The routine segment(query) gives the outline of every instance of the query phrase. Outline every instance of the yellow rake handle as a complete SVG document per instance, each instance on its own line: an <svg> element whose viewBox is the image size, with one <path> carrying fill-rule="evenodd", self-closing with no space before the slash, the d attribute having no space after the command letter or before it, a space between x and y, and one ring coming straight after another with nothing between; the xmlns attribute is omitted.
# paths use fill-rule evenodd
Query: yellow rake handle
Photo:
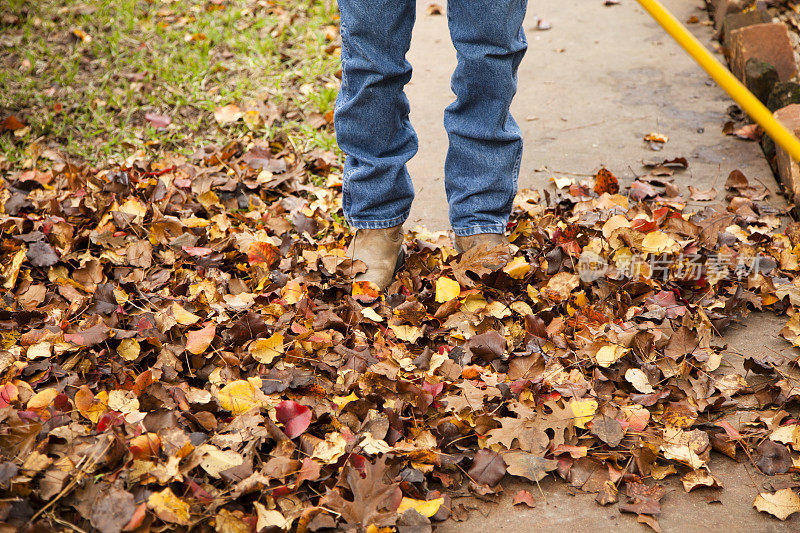
<svg viewBox="0 0 800 533"><path fill-rule="evenodd" d="M800 142L795 135L773 117L772 113L724 66L657 0L636 0L695 60L741 107L762 129L796 161L800 161Z"/></svg>

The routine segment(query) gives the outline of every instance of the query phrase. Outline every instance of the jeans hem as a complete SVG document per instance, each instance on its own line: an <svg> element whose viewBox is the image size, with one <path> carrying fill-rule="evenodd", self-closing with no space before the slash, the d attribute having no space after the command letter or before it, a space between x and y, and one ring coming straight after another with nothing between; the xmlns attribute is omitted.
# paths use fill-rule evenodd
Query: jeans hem
<svg viewBox="0 0 800 533"><path fill-rule="evenodd" d="M409 213L405 213L405 214L389 219L370 220L364 219L356 219L348 217L345 217L348 224L351 228L358 229L385 229L401 225L407 220Z"/></svg>
<svg viewBox="0 0 800 533"><path fill-rule="evenodd" d="M506 228L506 224L490 224L488 225L476 225L464 227L453 228L454 233L458 236L463 236L463 237L489 233L498 234L503 234Z"/></svg>

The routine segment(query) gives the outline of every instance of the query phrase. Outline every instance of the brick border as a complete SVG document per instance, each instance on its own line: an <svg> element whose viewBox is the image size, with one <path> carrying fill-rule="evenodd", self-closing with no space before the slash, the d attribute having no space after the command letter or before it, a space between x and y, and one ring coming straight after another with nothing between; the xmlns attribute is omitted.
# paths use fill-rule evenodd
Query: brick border
<svg viewBox="0 0 800 533"><path fill-rule="evenodd" d="M743 10L746 2L742 0L706 0L707 9L717 31L717 38L731 70L770 110L779 121L796 134L800 134L800 86L797 82L798 66L788 29L783 22L774 22L771 16L764 10L755 9ZM795 204L800 204L800 166L765 134L761 141L761 146L773 171L783 186L789 200Z"/></svg>

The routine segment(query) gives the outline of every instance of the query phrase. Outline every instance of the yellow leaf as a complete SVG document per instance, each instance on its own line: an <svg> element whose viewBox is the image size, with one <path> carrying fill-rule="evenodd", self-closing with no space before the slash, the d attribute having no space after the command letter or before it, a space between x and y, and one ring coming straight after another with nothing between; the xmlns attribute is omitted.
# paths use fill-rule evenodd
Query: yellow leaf
<svg viewBox="0 0 800 533"><path fill-rule="evenodd" d="M375 439L372 434L367 432L359 442L359 449L368 455L372 455L389 453L393 448L384 441L379 439Z"/></svg>
<svg viewBox="0 0 800 533"><path fill-rule="evenodd" d="M486 306L483 312L488 315L498 319L502 319L512 315L512 311L511 308L502 302L498 301L494 301Z"/></svg>
<svg viewBox="0 0 800 533"><path fill-rule="evenodd" d="M662 231L652 231L644 237L641 247L643 252L649 253L660 254L671 251L675 251L677 247L677 242Z"/></svg>
<svg viewBox="0 0 800 533"><path fill-rule="evenodd" d="M510 309L522 316L533 315L534 313L530 305L520 299L509 304Z"/></svg>
<svg viewBox="0 0 800 533"><path fill-rule="evenodd" d="M574 289L578 287L580 283L580 279L578 275L567 272L561 272L554 275L548 282L546 289L558 295L562 300L566 300Z"/></svg>
<svg viewBox="0 0 800 533"><path fill-rule="evenodd" d="M208 220L203 218L196 217L196 215L182 221L184 226L191 228L202 228L206 227L212 223Z"/></svg>
<svg viewBox="0 0 800 533"><path fill-rule="evenodd" d="M665 143L668 142L669 138L667 135L657 132L651 132L644 137L645 141L661 143Z"/></svg>
<svg viewBox="0 0 800 533"><path fill-rule="evenodd" d="M32 360L33 359L50 357L52 353L53 344L45 341L34 344L28 347L26 354L27 358Z"/></svg>
<svg viewBox="0 0 800 533"><path fill-rule="evenodd" d="M628 352L628 349L622 347L617 345L605 345L599 349L595 357L598 365L602 367L606 368L616 362Z"/></svg>
<svg viewBox="0 0 800 533"><path fill-rule="evenodd" d="M261 117L259 111L254 109L252 109L244 112L243 118L245 123L251 130L256 128L260 125L261 121Z"/></svg>
<svg viewBox="0 0 800 533"><path fill-rule="evenodd" d="M189 504L179 498L168 487L159 492L151 494L148 500L147 505L159 518L165 522L188 526L190 523L190 508Z"/></svg>
<svg viewBox="0 0 800 533"><path fill-rule="evenodd" d="M781 520L785 520L791 515L800 511L800 497L789 488L784 488L772 494L768 493L760 493L756 498L753 505L759 512L766 512L775 516Z"/></svg>
<svg viewBox="0 0 800 533"><path fill-rule="evenodd" d="M133 391L117 389L109 392L108 401L108 406L111 410L118 411L125 414L137 411L140 405L138 399Z"/></svg>
<svg viewBox="0 0 800 533"><path fill-rule="evenodd" d="M254 504L256 508L257 518L256 531L261 531L266 528L272 528L287 529L287 520L278 510L269 510L262 504L256 501Z"/></svg>
<svg viewBox="0 0 800 533"><path fill-rule="evenodd" d="M444 501L444 498L440 498L429 500L419 500L406 497L403 497L397 511L397 513L402 515L407 509L415 509L419 514L429 518L435 515Z"/></svg>
<svg viewBox="0 0 800 533"><path fill-rule="evenodd" d="M242 464L244 460L241 454L233 450L222 450L210 444L204 444L195 449L195 454L202 457L200 465L210 476L218 478L223 471L233 468Z"/></svg>
<svg viewBox="0 0 800 533"><path fill-rule="evenodd" d="M123 339L120 344L117 350L118 355L127 361L132 361L136 360L139 356L141 351L140 344L134 339Z"/></svg>
<svg viewBox="0 0 800 533"><path fill-rule="evenodd" d="M317 443L314 447L312 454L312 458L319 460L326 464L332 463L339 459L345 453L347 442L341 433L335 432L326 435L324 440Z"/></svg>
<svg viewBox="0 0 800 533"><path fill-rule="evenodd" d="M792 424L779 427L773 431L769 438L774 441L784 444L790 444L796 451L800 451L800 425L796 424Z"/></svg>
<svg viewBox="0 0 800 533"><path fill-rule="evenodd" d="M592 420L596 412L598 405L597 401L590 399L576 400L574 399L569 402L569 406L575 418L573 422L575 426L582 429L586 429L586 424Z"/></svg>
<svg viewBox="0 0 800 533"><path fill-rule="evenodd" d="M295 279L288 282L281 290L282 299L284 300L287 305L293 305L297 303L302 299L304 291L301 282Z"/></svg>
<svg viewBox="0 0 800 533"><path fill-rule="evenodd" d="M130 198L119 207L117 211L137 217L144 217L147 212L147 206L139 200L134 198Z"/></svg>
<svg viewBox="0 0 800 533"><path fill-rule="evenodd" d="M54 400L58 394L55 388L49 388L41 391L32 396L28 401L27 408L31 410L41 410L47 408Z"/></svg>
<svg viewBox="0 0 800 533"><path fill-rule="evenodd" d="M172 307L173 316L178 323L182 325L190 325L194 324L200 320L200 317L188 311L179 304L177 302L173 302Z"/></svg>
<svg viewBox="0 0 800 533"><path fill-rule="evenodd" d="M266 339L262 338L256 340L249 346L248 350L255 360L263 364L271 364L275 358L284 353L284 349L283 345L284 337L281 333L276 333Z"/></svg>
<svg viewBox="0 0 800 533"><path fill-rule="evenodd" d="M396 337L400 340L406 341L414 344L422 335L422 331L420 327L408 325L400 325L390 324L390 328L394 331Z"/></svg>
<svg viewBox="0 0 800 533"><path fill-rule="evenodd" d="M74 403L79 413L96 424L99 419L108 409L108 398L109 396L107 391L102 391L95 397L86 385L82 385L76 392L74 399Z"/></svg>
<svg viewBox="0 0 800 533"><path fill-rule="evenodd" d="M384 320L375 310L369 307L361 309L362 316L374 322L378 323Z"/></svg>
<svg viewBox="0 0 800 533"><path fill-rule="evenodd" d="M351 394L345 397L343 396L335 396L331 399L337 406L339 410L343 409L346 405L353 401L360 399L353 391Z"/></svg>
<svg viewBox="0 0 800 533"><path fill-rule="evenodd" d="M564 176L562 177L551 177L549 180L553 182L557 189L564 189L570 187L574 183L574 179Z"/></svg>
<svg viewBox="0 0 800 533"><path fill-rule="evenodd" d="M517 256L510 262L503 267L503 271L507 273L512 279L521 279L525 277L531 268L530 264L521 256Z"/></svg>
<svg viewBox="0 0 800 533"><path fill-rule="evenodd" d="M255 388L251 382L246 380L238 380L227 384L217 393L217 400L222 408L236 415L241 414L261 404L257 399Z"/></svg>
<svg viewBox="0 0 800 533"><path fill-rule="evenodd" d="M630 221L623 215L619 214L611 217L607 220L603 226L602 231L603 235L606 239L610 239L612 235L615 230L624 227L630 227Z"/></svg>
<svg viewBox="0 0 800 533"><path fill-rule="evenodd" d="M444 277L439 277L436 282L436 292L435 299L437 303L444 303L458 297L461 291L461 287L457 281Z"/></svg>
<svg viewBox="0 0 800 533"><path fill-rule="evenodd" d="M4 279L3 288L9 289L13 289L16 284L20 269L22 264L26 258L27 248L23 246L14 256L3 271L3 277Z"/></svg>
<svg viewBox="0 0 800 533"><path fill-rule="evenodd" d="M625 379L632 384L637 391L644 394L649 394L655 392L646 375L642 370L634 368L629 368L625 374Z"/></svg>
<svg viewBox="0 0 800 533"><path fill-rule="evenodd" d="M487 302L485 298L481 295L477 294L469 294L463 301L461 309L466 312L475 313L483 309L487 306Z"/></svg>

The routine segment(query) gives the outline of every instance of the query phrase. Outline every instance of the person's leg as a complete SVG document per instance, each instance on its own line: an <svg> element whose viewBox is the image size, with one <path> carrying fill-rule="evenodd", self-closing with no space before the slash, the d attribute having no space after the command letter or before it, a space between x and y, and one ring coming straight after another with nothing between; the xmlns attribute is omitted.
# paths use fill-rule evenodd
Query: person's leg
<svg viewBox="0 0 800 533"><path fill-rule="evenodd" d="M517 70L528 45L522 27L527 0L449 0L447 11L451 37L457 52L458 65L453 75L451 86L457 98L445 111L445 124L450 143L445 166L445 180L452 227L456 235L462 237L505 231L516 191L522 151L522 137L520 128L508 112L517 86Z"/></svg>
<svg viewBox="0 0 800 533"><path fill-rule="evenodd" d="M418 149L417 137L409 121L409 103L402 90L411 78L411 67L405 58L410 44L415 15L415 0L339 0L342 44L342 82L334 117L338 144L346 156L343 180L343 206L347 222L355 229L382 229L401 225L407 218L414 195L413 186L405 165Z"/></svg>

